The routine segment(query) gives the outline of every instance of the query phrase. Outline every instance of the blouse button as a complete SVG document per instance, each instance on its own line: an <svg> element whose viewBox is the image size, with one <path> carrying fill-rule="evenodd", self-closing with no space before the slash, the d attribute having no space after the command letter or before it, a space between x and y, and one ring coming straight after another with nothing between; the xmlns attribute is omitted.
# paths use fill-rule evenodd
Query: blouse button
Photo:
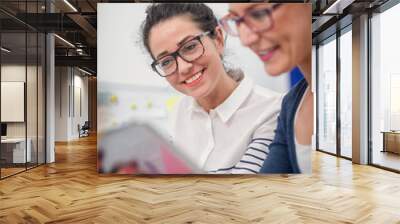
<svg viewBox="0 0 400 224"><path fill-rule="evenodd" d="M213 110L210 110L210 114L209 112L211 118L215 118L216 114L217 113Z"/></svg>

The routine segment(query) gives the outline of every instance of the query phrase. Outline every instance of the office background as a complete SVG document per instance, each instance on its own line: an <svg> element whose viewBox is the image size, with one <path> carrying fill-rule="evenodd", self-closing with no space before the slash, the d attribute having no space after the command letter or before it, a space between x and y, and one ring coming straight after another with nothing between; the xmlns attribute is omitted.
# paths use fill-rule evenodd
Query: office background
<svg viewBox="0 0 400 224"><path fill-rule="evenodd" d="M398 74L397 53L391 56L386 52L399 52L399 39L397 29L400 13L399 0L313 0L313 79L316 83L315 89L316 131L320 130L320 139L334 144L331 154L321 147L313 155L313 173L309 175L255 177L214 177L204 176L184 177L103 177L97 173L96 98L92 90L96 88L96 63L97 3L117 0L0 0L0 44L2 48L0 56L1 75L10 64L3 60L18 55L21 74L8 81L25 82L24 103L24 122L6 122L9 134L15 133L15 125L37 132L37 136L24 133L22 139L40 139L44 131L47 164L30 169L31 163L22 164L16 171L29 170L23 173L9 172L10 167L0 169L0 222L11 223L41 222L46 223L70 222L75 223L87 222L110 223L118 222L141 223L250 223L254 222L271 223L399 223L400 193L400 169L393 166L399 164L400 152L393 151L399 132L390 132L397 115L398 82L396 78L390 79L389 74ZM74 83L79 86L72 74L81 77L85 86L84 76L88 77L87 85L88 119L91 123L89 137L79 138L71 133L78 128L72 125L74 101L78 95L78 91L72 91ZM54 143L58 128L64 128L65 141ZM37 31L39 45L32 45L30 30L33 26ZM37 116L27 105L37 95ZM323 129L335 134L333 141L323 136ZM65 126L60 126L54 121L60 116L65 117ZM37 53L40 62L31 63L32 50ZM387 156L388 160L380 160L376 154ZM32 95L28 89L36 86L37 90ZM61 84L63 94L55 96ZM345 145L351 142L351 151L346 151ZM351 135L344 135L345 129L351 129ZM82 86L81 95L83 104L85 95ZM137 0L121 0L120 2L137 2ZM117 103L119 98L111 97L113 103ZM325 52L336 57L324 57ZM332 74L335 78L327 77L323 74ZM40 103L46 104L44 113ZM1 144L0 153L6 150ZM351 122L346 118L351 113ZM6 43L4 35L9 35Z"/></svg>

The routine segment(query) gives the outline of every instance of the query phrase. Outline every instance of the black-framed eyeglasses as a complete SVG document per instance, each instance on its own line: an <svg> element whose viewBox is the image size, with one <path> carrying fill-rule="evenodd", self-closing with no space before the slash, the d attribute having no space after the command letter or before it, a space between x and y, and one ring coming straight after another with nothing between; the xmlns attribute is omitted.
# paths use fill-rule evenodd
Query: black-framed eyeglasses
<svg viewBox="0 0 400 224"><path fill-rule="evenodd" d="M199 58L203 55L205 50L202 42L201 41L202 37L210 34L212 32L208 31L200 34L194 37L187 41L183 44L174 52L156 60L151 64L153 70L159 74L160 76L165 77L173 74L177 71L178 67L177 57L178 56L187 62L193 62Z"/></svg>
<svg viewBox="0 0 400 224"><path fill-rule="evenodd" d="M225 31L230 35L235 36L239 36L239 32L238 29L239 25L243 22L254 32L260 32L267 31L273 27L273 19L271 15L274 10L281 6L281 3L275 3L271 7L260 9L253 9L248 11L242 16L234 16L229 14L225 16L221 19L219 21Z"/></svg>

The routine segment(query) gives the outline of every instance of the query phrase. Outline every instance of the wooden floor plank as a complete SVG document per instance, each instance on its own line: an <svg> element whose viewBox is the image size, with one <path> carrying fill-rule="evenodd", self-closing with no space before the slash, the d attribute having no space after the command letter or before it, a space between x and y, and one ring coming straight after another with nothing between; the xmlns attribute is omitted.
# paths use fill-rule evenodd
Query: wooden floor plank
<svg viewBox="0 0 400 224"><path fill-rule="evenodd" d="M108 176L98 175L96 169L96 138L92 136L75 141L56 145L56 163L42 166L0 181L0 223L400 223L400 175L369 166L356 165L348 161L318 152L313 152L313 175L278 175L256 176L249 175L231 176L159 176L155 177L137 176Z"/></svg>

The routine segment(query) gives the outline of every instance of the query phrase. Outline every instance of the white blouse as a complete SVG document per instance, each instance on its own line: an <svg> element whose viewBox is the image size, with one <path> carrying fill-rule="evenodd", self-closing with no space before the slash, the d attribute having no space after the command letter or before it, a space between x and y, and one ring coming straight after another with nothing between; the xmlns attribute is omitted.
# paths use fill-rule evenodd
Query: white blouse
<svg viewBox="0 0 400 224"><path fill-rule="evenodd" d="M185 151L183 152L191 161L206 172L215 173L256 173L260 170L268 152L268 146L272 141L274 137L274 133L277 123L277 117L280 111L281 105L282 95L267 89L254 85L250 78L245 77L239 84L228 98L220 105L207 113L192 97L184 96L177 105L174 117L172 132L173 142Z"/></svg>

